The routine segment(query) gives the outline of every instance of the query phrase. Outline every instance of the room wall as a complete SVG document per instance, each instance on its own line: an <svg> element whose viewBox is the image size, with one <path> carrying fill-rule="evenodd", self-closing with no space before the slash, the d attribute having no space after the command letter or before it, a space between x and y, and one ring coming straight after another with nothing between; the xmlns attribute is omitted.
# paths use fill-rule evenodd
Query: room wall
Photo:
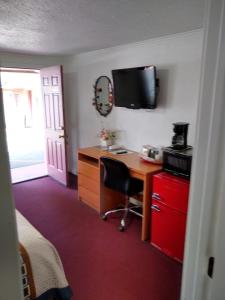
<svg viewBox="0 0 225 300"><path fill-rule="evenodd" d="M117 142L133 150L140 151L142 144L163 145L169 145L173 134L172 127L172 122L185 121L190 123L188 138L189 144L194 145L196 113L197 107L203 32L201 29L195 31L187 32L149 40L137 43L95 51L74 56L68 57L65 63L65 73L69 115L70 155L70 165L73 172L76 172L76 153L77 147L83 147L95 145L99 143L98 133L101 128L115 129L119 131L119 138ZM141 66L151 64L156 65L160 82L160 93L158 101L158 108L154 110L131 110L124 108L114 107L112 113L106 118L100 116L92 105L92 101L94 94L93 85L96 79L101 75L108 75L111 79L111 69Z"/></svg>
<svg viewBox="0 0 225 300"><path fill-rule="evenodd" d="M203 30L198 30L189 32L152 39L137 43L71 56L43 56L6 53L0 53L0 65L6 67L31 68L40 68L58 64L64 65L64 84L66 119L66 124L68 136L68 162L70 171L76 174L77 166L76 158L77 148L95 145L99 143L98 133L102 128L115 129L119 131L117 143L139 152L143 144L162 145L170 145L172 134L172 122L185 121L190 123L188 142L193 145L198 93ZM154 110L131 110L124 108L114 107L111 114L107 117L101 117L92 105L92 100L94 95L93 84L100 75L108 75L111 79L111 69L134 67L150 64L156 65L160 82L160 92L158 100L158 108Z"/></svg>
<svg viewBox="0 0 225 300"><path fill-rule="evenodd" d="M0 271L0 278L1 294L0 299L16 299L20 300L23 299L22 295L22 291L21 284L22 280L20 272L20 264L18 250L18 242L16 228L15 209L12 195L10 179L9 167L8 158L8 154L6 146L5 127L5 122L3 112L3 107L2 94L0 90L0 158L1 156L0 165L1 174L0 187L0 233L1 239L0 262L1 266Z"/></svg>
<svg viewBox="0 0 225 300"><path fill-rule="evenodd" d="M38 69L50 66L64 63L65 58L64 56L60 56L40 55L30 55L26 54L6 53L1 53L0 51L0 67L24 68Z"/></svg>

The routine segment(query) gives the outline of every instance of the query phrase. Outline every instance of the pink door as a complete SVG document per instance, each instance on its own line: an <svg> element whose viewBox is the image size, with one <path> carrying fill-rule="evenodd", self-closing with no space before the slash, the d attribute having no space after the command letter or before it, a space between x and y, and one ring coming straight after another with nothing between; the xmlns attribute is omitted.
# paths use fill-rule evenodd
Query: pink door
<svg viewBox="0 0 225 300"><path fill-rule="evenodd" d="M47 163L48 174L55 179L65 185L67 185L67 166L66 143L66 134L64 124L63 92L62 75L62 66L54 66L46 68L40 70L43 98L44 108L46 141Z"/></svg>

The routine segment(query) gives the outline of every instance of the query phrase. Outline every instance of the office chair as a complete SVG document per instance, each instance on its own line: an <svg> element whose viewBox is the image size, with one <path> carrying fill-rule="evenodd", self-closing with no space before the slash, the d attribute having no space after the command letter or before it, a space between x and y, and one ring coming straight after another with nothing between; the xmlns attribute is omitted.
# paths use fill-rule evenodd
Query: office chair
<svg viewBox="0 0 225 300"><path fill-rule="evenodd" d="M142 205L136 205L129 208L130 201L130 197L143 191L143 183L141 180L131 177L129 171L128 167L122 162L118 160L112 158L106 157L101 157L100 160L103 165L104 169L103 178L104 185L109 188L120 192L125 195L126 199L124 208L111 210L106 212L101 216L103 220L106 220L108 215L120 211L124 211L123 217L120 223L119 230L124 232L126 225L126 220L129 211L137 215L142 217L142 215L133 209L138 208Z"/></svg>

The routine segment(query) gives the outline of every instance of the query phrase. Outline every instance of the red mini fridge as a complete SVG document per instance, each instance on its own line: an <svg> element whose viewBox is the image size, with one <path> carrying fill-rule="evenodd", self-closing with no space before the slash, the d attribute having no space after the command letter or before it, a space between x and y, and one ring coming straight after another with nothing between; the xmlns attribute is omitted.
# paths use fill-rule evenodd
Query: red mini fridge
<svg viewBox="0 0 225 300"><path fill-rule="evenodd" d="M183 261L184 244L185 238L186 224L189 190L189 180L183 179L165 172L161 172L153 176L153 188L151 210L151 244L156 247L169 256L181 262Z"/></svg>

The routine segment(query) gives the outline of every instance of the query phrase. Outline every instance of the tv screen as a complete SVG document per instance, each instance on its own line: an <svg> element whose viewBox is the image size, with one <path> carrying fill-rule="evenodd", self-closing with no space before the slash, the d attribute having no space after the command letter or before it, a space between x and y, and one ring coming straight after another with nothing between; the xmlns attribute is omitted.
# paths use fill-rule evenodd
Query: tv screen
<svg viewBox="0 0 225 300"><path fill-rule="evenodd" d="M157 103L156 100L156 66L146 66L142 67L125 69L112 70L112 74L114 86L114 98L115 106L122 107L137 109L141 108L152 109L156 108Z"/></svg>

